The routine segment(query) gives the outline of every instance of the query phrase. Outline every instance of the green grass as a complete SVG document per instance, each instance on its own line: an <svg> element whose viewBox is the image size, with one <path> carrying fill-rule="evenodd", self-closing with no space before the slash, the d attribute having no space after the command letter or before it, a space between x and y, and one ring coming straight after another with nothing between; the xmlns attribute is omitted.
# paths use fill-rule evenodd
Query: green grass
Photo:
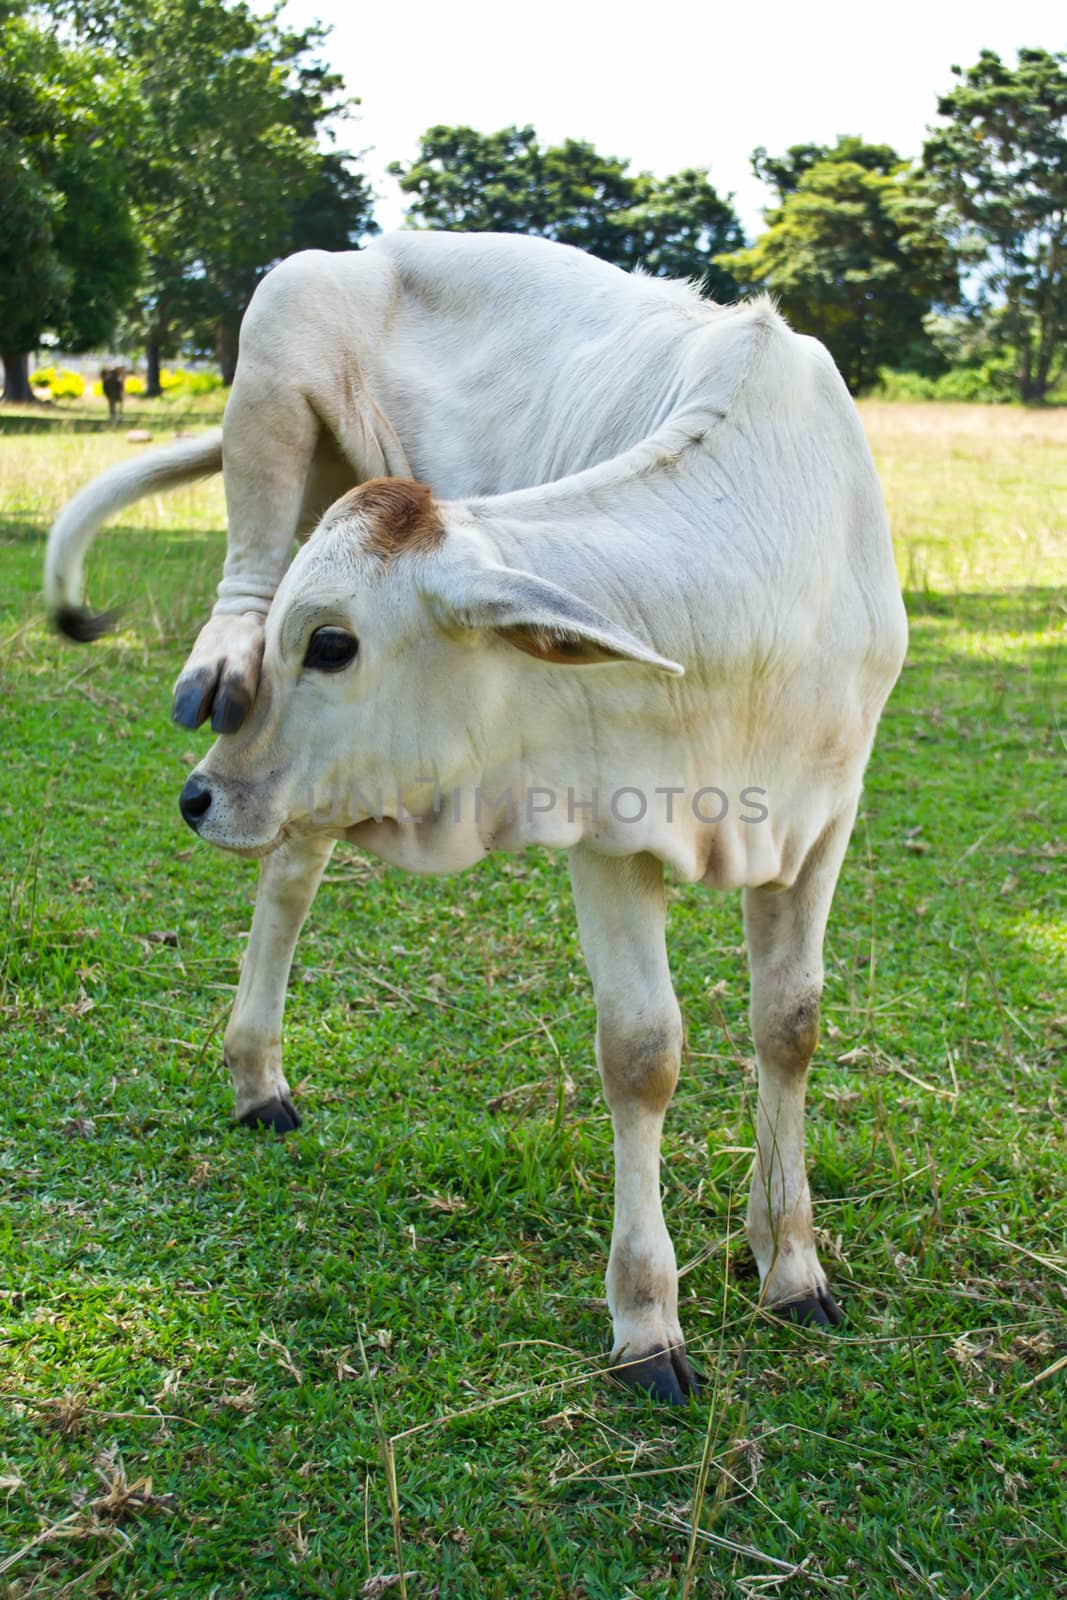
<svg viewBox="0 0 1067 1600"><path fill-rule="evenodd" d="M925 432L912 438L905 408L866 408L907 566L925 540L910 659L885 717L831 923L823 1039L810 1082L810 1168L823 1254L848 1320L830 1337L754 1320L755 1280L741 1231L752 1078L737 900L687 888L673 894L670 949L690 1045L664 1148L665 1207L683 1265L683 1320L707 1395L679 1416L607 1387L598 1374L609 1333L601 1288L611 1221L611 1138L592 1063L593 1016L562 860L531 852L452 880L416 880L339 850L302 941L290 993L286 1050L306 1123L286 1142L233 1129L219 1040L254 895L255 868L194 844L175 808L188 763L209 741L169 726L169 689L212 594L223 551L218 484L146 504L98 545L90 569L95 601L130 600L124 632L84 652L51 638L36 603L45 521L77 481L133 447L67 429L0 439L0 651L3 1114L0 1124L0 1597L340 1597L401 1591L373 1581L404 1569L412 1598L681 1597L727 1597L774 1593L1016 1600L1066 1594L1065 1371L1044 1375L1067 1351L1065 1217L1062 655L1063 604L1042 554L1054 545L1055 456L1041 419L1019 412L962 434L958 408L921 407ZM689 1529L704 1450L711 1459L691 1558Z"/></svg>

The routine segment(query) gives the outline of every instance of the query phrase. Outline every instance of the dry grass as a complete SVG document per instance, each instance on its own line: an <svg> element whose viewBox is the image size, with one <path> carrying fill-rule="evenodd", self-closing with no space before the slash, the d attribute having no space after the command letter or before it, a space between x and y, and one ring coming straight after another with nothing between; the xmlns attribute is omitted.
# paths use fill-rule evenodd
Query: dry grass
<svg viewBox="0 0 1067 1600"><path fill-rule="evenodd" d="M0 502L5 518L46 527L66 500L105 468L143 453L147 446L128 443L124 432L102 434L75 432L40 433L12 436L0 432ZM225 527L225 507L221 477L168 494L151 496L126 513L123 521L147 532L178 528L190 531L205 532ZM162 444L174 441L174 428L157 430L154 442Z"/></svg>
<svg viewBox="0 0 1067 1600"><path fill-rule="evenodd" d="M891 514L901 580L906 590L973 591L1061 583L1067 570L1067 408L1041 411L1012 407L893 403L862 401L860 411L879 469Z"/></svg>
<svg viewBox="0 0 1067 1600"><path fill-rule="evenodd" d="M867 400L859 408L878 466L890 508L901 581L906 589L966 592L1056 584L1067 570L1067 408L1040 411L1018 408ZM7 407L0 414L0 497L6 516L44 526L68 497L104 467L138 454L146 446L127 443L125 426L115 431L80 431L100 428L99 406L84 402L38 415ZM200 534L226 525L221 479L169 494L150 498L123 519L148 532L177 528ZM222 396L198 398L195 408L131 411L127 424L152 427L158 443L170 441L178 430L218 425ZM19 433L19 427L33 424L38 431Z"/></svg>

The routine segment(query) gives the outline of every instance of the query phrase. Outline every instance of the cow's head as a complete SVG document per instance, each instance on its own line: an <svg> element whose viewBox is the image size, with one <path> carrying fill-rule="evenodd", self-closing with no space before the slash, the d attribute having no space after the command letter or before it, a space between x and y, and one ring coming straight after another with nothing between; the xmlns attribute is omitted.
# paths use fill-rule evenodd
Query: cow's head
<svg viewBox="0 0 1067 1600"><path fill-rule="evenodd" d="M493 740L521 735L521 722L552 700L553 668L628 661L677 676L683 670L576 596L531 574L502 565L476 514L449 507L447 529L427 487L406 480L376 479L350 492L333 506L283 578L267 619L262 675L255 705L238 731L219 740L184 786L180 809L203 839L250 856L267 854L293 832L322 831L337 835L381 810L386 817L415 810L431 785L460 785L482 770ZM527 657L552 665L533 669Z"/></svg>

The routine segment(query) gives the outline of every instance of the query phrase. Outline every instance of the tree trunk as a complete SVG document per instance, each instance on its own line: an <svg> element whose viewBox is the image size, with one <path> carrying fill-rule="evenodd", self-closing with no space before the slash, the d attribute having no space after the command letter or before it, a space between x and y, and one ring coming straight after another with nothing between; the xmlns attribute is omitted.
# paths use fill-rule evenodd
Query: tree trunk
<svg viewBox="0 0 1067 1600"><path fill-rule="evenodd" d="M216 351L219 368L223 384L228 387L233 384L238 356L239 320L225 313L218 322L216 332Z"/></svg>
<svg viewBox="0 0 1067 1600"><path fill-rule="evenodd" d="M1039 392L1036 397L1042 402L1046 399L1058 350L1062 348L1067 327L1063 312L1063 265L1061 249L1063 237L1062 233L1053 236L1046 270L1047 274L1038 302L1037 319L1038 348L1035 380Z"/></svg>
<svg viewBox="0 0 1067 1600"><path fill-rule="evenodd" d="M1033 351L1029 329L1024 329L1018 351L1019 360L1017 370L1017 379L1020 398L1023 403L1029 403L1036 399L1033 369Z"/></svg>
<svg viewBox="0 0 1067 1600"><path fill-rule="evenodd" d="M2 399L9 402L28 403L34 399L29 382L29 353L5 348L0 353L2 357L4 369L4 385Z"/></svg>
<svg viewBox="0 0 1067 1600"><path fill-rule="evenodd" d="M146 346L146 381L145 398L158 398L163 394L160 377L162 350L162 330L153 330L148 339Z"/></svg>
<svg viewBox="0 0 1067 1600"><path fill-rule="evenodd" d="M1042 318L1039 324L1039 339L1037 364L1034 379L1035 399L1042 402L1046 399L1050 381L1057 342L1054 329L1050 326L1051 318Z"/></svg>

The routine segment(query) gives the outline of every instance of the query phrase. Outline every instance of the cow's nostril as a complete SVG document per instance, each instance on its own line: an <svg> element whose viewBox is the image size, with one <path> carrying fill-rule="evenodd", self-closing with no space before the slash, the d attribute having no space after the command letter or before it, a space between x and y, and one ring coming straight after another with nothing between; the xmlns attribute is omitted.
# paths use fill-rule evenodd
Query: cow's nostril
<svg viewBox="0 0 1067 1600"><path fill-rule="evenodd" d="M190 827L196 829L211 805L212 797L210 789L203 785L197 777L191 776L184 786L179 799L179 805L183 818Z"/></svg>

